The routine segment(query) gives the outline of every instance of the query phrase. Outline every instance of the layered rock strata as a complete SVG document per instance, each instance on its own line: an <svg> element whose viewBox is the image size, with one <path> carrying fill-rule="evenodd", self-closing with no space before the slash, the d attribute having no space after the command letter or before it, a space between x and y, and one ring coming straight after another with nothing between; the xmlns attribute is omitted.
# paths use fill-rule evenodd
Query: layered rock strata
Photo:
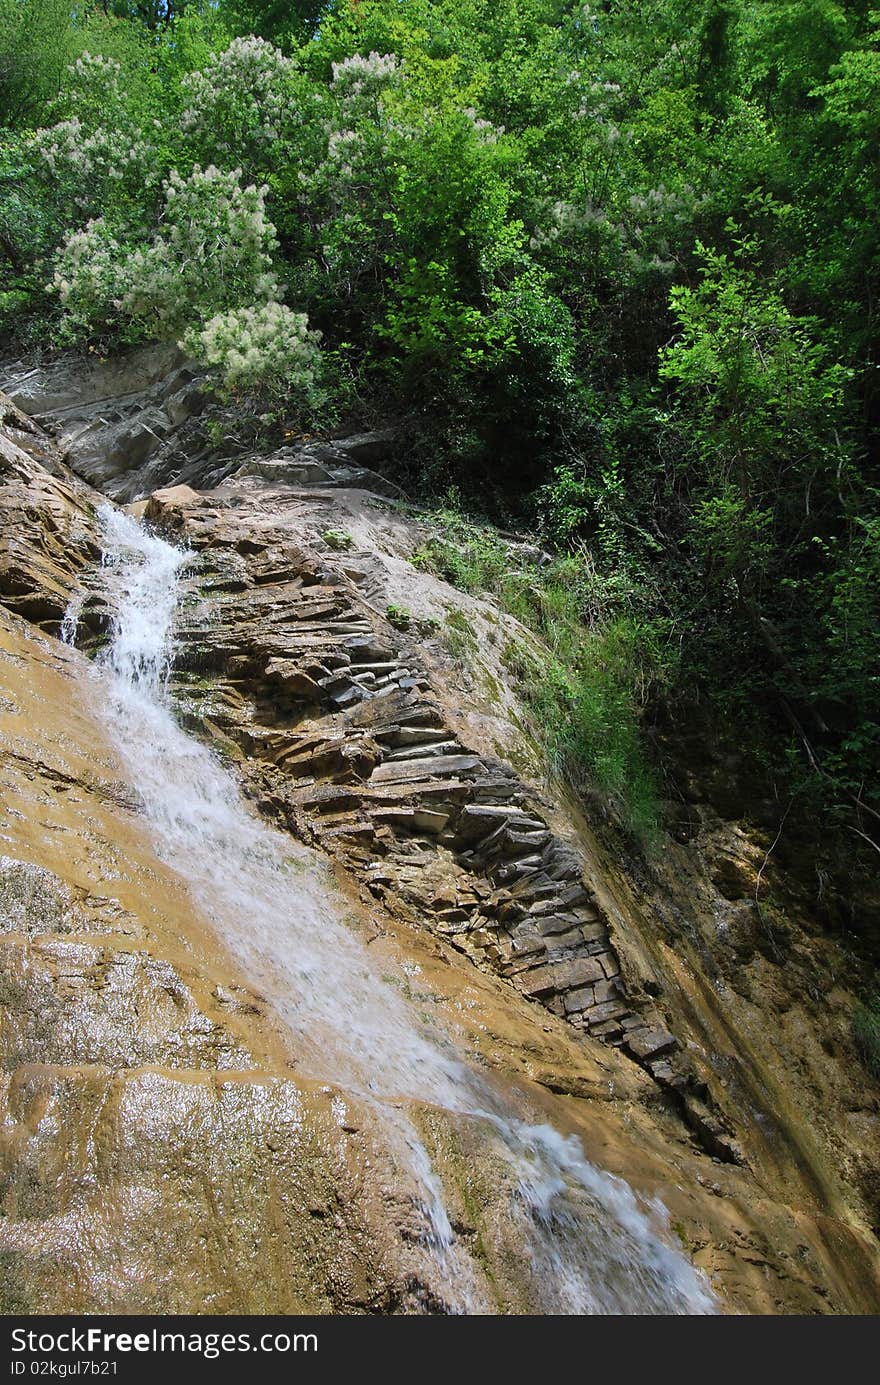
<svg viewBox="0 0 880 1385"><path fill-rule="evenodd" d="M506 643L529 637L490 605L450 590L408 565L414 525L350 483L352 454L337 447L303 461L301 449L258 459L210 494L179 490L154 495L148 513L193 553L179 625L173 691L182 716L229 758L257 810L337 859L361 928L377 949L405 947L425 974L424 1004L445 1005L479 1061L528 1083L560 1129L576 1129L601 1161L667 1201L680 1232L731 1307L752 1311L864 1311L877 1301L876 1251L830 1181L816 1182L794 1144L777 1143L767 1160L738 1085L713 1085L692 1036L721 1034L724 1016L707 990L697 1017L688 980L598 853L587 863L584 825L540 783L540 766L501 674ZM80 656L54 641L72 595L81 601L81 639L100 640L108 616L87 580L99 553L94 513L103 498L66 470L65 452L8 402L0 474L2 657L4 839L0 883L7 1099L0 1152L9 1272L4 1301L43 1311L265 1311L265 1305L332 1311L414 1311L442 1307L406 1256L412 1205L380 1151L369 1115L343 1094L350 1132L332 1124L334 1092L314 1088L295 1073L261 1000L246 988L137 831L137 808L94 724L85 725L70 679ZM526 1302L497 1219L476 1232L471 1187L452 1209L463 1234L493 1244L513 1308ZM433 1150L452 1189L473 1154L467 1132L434 1115ZM468 620L480 653L479 687L444 647L444 611ZM671 1095L715 1158L697 1152L662 1103ZM174 1255L154 1250L170 1234ZM204 1267L191 1247L208 1244ZM94 1252L81 1272L82 1245Z"/></svg>
<svg viewBox="0 0 880 1385"><path fill-rule="evenodd" d="M735 1143L706 1103L706 1091L680 1067L675 1039L647 994L632 995L610 937L607 919L584 881L582 859L550 827L535 794L506 762L456 732L431 684L418 643L397 629L376 605L379 580L368 555L341 559L304 550L298 540L304 516L321 506L322 495L238 478L205 495L181 488L155 493L144 509L148 519L190 545L194 553L192 595L179 620L175 684L194 708L206 681L210 686L210 723L262 768L263 804L363 878L376 898L405 908L411 916L580 1030L621 1049L675 1096L714 1153L738 1158Z"/></svg>

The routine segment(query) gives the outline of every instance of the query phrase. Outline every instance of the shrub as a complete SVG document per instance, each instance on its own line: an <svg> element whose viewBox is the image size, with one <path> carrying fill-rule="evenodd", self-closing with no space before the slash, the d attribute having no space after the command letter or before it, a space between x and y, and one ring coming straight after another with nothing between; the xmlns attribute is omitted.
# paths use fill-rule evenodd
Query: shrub
<svg viewBox="0 0 880 1385"><path fill-rule="evenodd" d="M413 620L412 614L409 609L397 603L389 603L386 608L386 617L391 624L396 628L403 631L409 630L412 624Z"/></svg>
<svg viewBox="0 0 880 1385"><path fill-rule="evenodd" d="M659 626L617 608L620 592L618 583L603 584L586 554L567 555L541 566L533 554L470 521L453 507L437 514L438 531L415 553L414 562L468 592L490 591L500 604L543 640L548 655L540 662L521 647L511 648L504 660L534 718L535 729L553 768L580 792L599 791L626 829L647 844L659 822L656 782L642 744L641 715L654 688L669 676ZM450 614L447 646L456 658L465 653L466 639Z"/></svg>
<svg viewBox="0 0 880 1385"><path fill-rule="evenodd" d="M115 322L125 338L165 339L216 312L249 302L266 303L279 292L271 258L276 246L275 231L265 212L265 187L242 186L240 171L224 172L211 165L204 170L196 166L186 179L173 170L165 185L165 203L160 223L148 244L131 248L103 218L90 221L85 229L68 234L59 256L52 284L63 305L62 335L69 339L86 333L90 327Z"/></svg>
<svg viewBox="0 0 880 1385"><path fill-rule="evenodd" d="M307 317L276 302L270 302L255 308L243 308L214 315L201 327L190 331L181 344L217 372L226 391L265 392L276 398L294 397L314 408L320 401L319 381L321 368L319 346L320 332L309 331Z"/></svg>
<svg viewBox="0 0 880 1385"><path fill-rule="evenodd" d="M53 125L35 130L29 141L36 176L50 184L59 215L73 219L89 212L141 208L148 192L161 181L155 127L130 109L123 86L122 66L117 61L85 51L69 69L69 80L65 95L66 118Z"/></svg>
<svg viewBox="0 0 880 1385"><path fill-rule="evenodd" d="M337 551L345 551L351 548L354 544L354 539L352 535L344 530L336 528L331 528L324 532L323 538L329 547Z"/></svg>
<svg viewBox="0 0 880 1385"><path fill-rule="evenodd" d="M202 69L185 75L181 84L185 106L180 119L181 128L190 138L201 156L236 164L255 164L263 168L272 162L273 147L283 136L289 124L297 121L298 115L289 98L289 85L296 65L270 43L258 36L238 37L221 53L212 55Z"/></svg>

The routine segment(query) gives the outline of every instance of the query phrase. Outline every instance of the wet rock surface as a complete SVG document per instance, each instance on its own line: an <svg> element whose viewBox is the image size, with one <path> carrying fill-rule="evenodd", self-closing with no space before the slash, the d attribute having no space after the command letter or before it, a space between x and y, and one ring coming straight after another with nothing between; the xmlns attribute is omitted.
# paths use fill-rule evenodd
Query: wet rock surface
<svg viewBox="0 0 880 1385"><path fill-rule="evenodd" d="M679 1045L646 990L626 979L603 912L586 883L580 854L550 828L538 794L508 764L453 723L448 689L418 642L396 628L387 616L385 569L369 552L339 560L311 531L316 504L324 522L344 520L346 502L357 508L370 497L344 490L336 497L276 487L245 476L202 495L182 486L154 493L143 510L148 520L192 546L191 599L179 617L175 685L183 701L248 757L245 770L261 800L279 819L363 878L372 897L445 938L479 965L508 979L517 990L582 1032L618 1048L649 1071L716 1154L736 1162L742 1154L706 1090L679 1061ZM205 682L210 683L209 706L202 705Z"/></svg>
<svg viewBox="0 0 880 1385"><path fill-rule="evenodd" d="M803 1169L784 1072L766 1102L779 1123L769 1135L751 1101L764 1076L721 1064L723 1016L738 1024L741 1011L694 983L688 928L611 867L575 811L541 780L539 759L520 728L500 657L516 623L410 567L419 527L389 508L366 473L388 440L368 438L362 447L256 460L211 490L160 489L139 509L193 552L177 632L173 694L181 716L233 765L256 811L334 860L366 936L418 959L419 988L449 1009L483 1063L526 1083L560 1128L577 1129L596 1158L669 1204L677 1232L731 1308L742 1311L866 1311L877 1302L877 1253L839 1176ZM16 537L0 551L0 734L5 822L0 865L0 941L6 1105L1 1150L7 1302L52 1311L424 1311L431 1295L407 1258L405 1229L412 1210L393 1168L376 1180L383 1157L368 1111L348 1115L341 1130L333 1094L300 1079L263 1003L239 979L175 879L149 854L133 799L73 689L83 658L53 640L73 592L85 595L85 643L101 639L105 615L88 593L98 495L65 469L77 446L56 443L7 403L0 480L3 533ZM703 875L736 956L755 952L748 898L761 859L717 827ZM467 1156L469 1133L432 1116L444 1176L461 1190L460 1224L474 1226L458 1162ZM450 609L467 617L479 654L468 673L444 649L442 623ZM511 1277L506 1307L526 1304L491 1215L481 1230ZM44 380L15 397L49 414ZM119 426L146 405L116 393ZM853 1137L870 1146L871 1111L862 1112ZM170 398L165 367L145 391ZM390 608L407 603L410 629L398 629ZM104 422L87 433L98 450L108 445ZM82 472L105 485L108 477L83 461Z"/></svg>
<svg viewBox="0 0 880 1385"><path fill-rule="evenodd" d="M77 583L77 573L100 558L94 538L94 509L100 498L73 475L63 462L61 453L51 440L0 393L0 589L5 607L47 628L58 630Z"/></svg>
<svg viewBox="0 0 880 1385"><path fill-rule="evenodd" d="M200 414L206 398L200 380L175 346L144 350L106 360L62 360L42 369L16 362L0 372L0 386L12 402L51 430L64 457L81 478L113 499L131 499L138 489L134 478L145 468L159 485L166 473L166 453L173 448L177 475L184 465L205 479L209 473L224 474L223 463L208 457L204 439L187 425Z"/></svg>
<svg viewBox="0 0 880 1385"><path fill-rule="evenodd" d="M54 440L49 453L62 457L81 479L116 502L131 502L172 481L206 487L215 486L232 473L260 476L287 484L362 486L382 495L400 496L399 489L371 468L385 458L395 442L390 430L363 432L329 442L303 438L266 455L253 455L234 418L227 415L212 429L203 429L201 419L209 405L218 408L200 370L174 346L143 348L105 360L64 358L45 367L17 361L0 368L0 387L8 416L16 409L20 419L34 417L38 426L27 425L32 438L46 428Z"/></svg>
<svg viewBox="0 0 880 1385"><path fill-rule="evenodd" d="M78 698L70 673L77 656L33 634L4 612L0 613L0 727L3 848L0 870L0 997L2 1001L0 1096L0 1296L6 1312L358 1311L408 1300L404 1277L385 1268L387 1210L354 1193L361 1183L369 1135L340 1134L337 1094L298 1082L266 1028L260 1002L225 967L188 902L186 888L157 862L115 778L114 757Z"/></svg>

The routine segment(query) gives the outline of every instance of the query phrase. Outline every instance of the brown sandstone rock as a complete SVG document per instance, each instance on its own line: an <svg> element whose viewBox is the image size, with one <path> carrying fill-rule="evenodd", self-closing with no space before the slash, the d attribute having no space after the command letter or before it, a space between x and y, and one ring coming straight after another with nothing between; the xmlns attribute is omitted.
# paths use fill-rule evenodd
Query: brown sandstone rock
<svg viewBox="0 0 880 1385"><path fill-rule="evenodd" d="M523 738L483 696L452 691L434 642L419 644L384 621L385 606L394 598L430 614L452 599L482 622L481 605L413 571L404 560L407 527L340 490L331 502L252 478L204 495L177 485L156 502L156 518L184 533L200 560L182 617L177 696L189 699L190 716L233 752L256 799L381 892L383 927L402 926L409 948L447 936L462 955L442 982L459 1023L473 1013L472 1040L501 1071L516 1071L552 1090L606 1102L612 1086L654 1160L650 1176L633 1161L633 1134L614 1133L616 1116L591 1128L613 1165L646 1188L663 1182L674 1215L701 1222L703 1257L736 1306L807 1310L870 1302L872 1262L850 1202L789 1121L762 1144L750 1111L700 1060L699 1043L717 1046L734 1072L737 1059L712 1017L719 1000L698 990L698 966L681 963L652 910L663 898L646 891L644 931L624 886L595 849L591 879L584 881L585 828L574 851L571 823L532 778L515 773L494 748ZM99 1254L77 1289L87 1312L130 1301L154 1312L211 1302L214 1311L258 1311L269 1300L325 1310L407 1307L406 1256L388 1229L404 1225L407 1213L363 1201L362 1161L376 1158L367 1114L351 1118L366 1140L344 1170L334 1162L320 1105L271 1045L259 1006L227 972L213 984L209 962L193 969L178 947L188 908L171 882L161 891L139 867L119 898L99 900L107 885L84 875L69 803L52 785L85 785L88 809L102 819L108 860L139 861L123 794L97 782L101 753L48 770L53 755L40 750L22 777L5 762L2 788L23 815L17 865L57 871L57 901L45 879L30 897L47 924L19 940L21 906L7 914L11 1053L25 1060L39 1051L84 1055L73 1098L59 1103L61 1142L33 1154L22 1135L39 1117L14 1115L0 1163L13 1214L8 1247L21 1292L33 1303L68 1308L71 1274L61 1252L66 1217L94 1228ZM79 574L94 557L90 494L62 470L49 478L35 463L52 444L19 418L10 425L0 496L15 541L0 557L0 602L55 629ZM85 1165L81 1184L100 1187L98 1202L52 1202L54 1158L85 1129L96 1103L119 1119L98 1126L108 1158L99 1168ZM676 1098L703 1144L719 1159L749 1159L749 1168L711 1166L711 1194L701 1193L706 1157L684 1152L680 1125L664 1125L649 1097L658 1090ZM338 1251L359 1282L342 1284L332 1243L316 1235L334 1198L342 1201L347 1230ZM279 1189L301 1180L306 1147L306 1217L265 1216ZM322 549L320 534L331 525L355 530L364 552L342 562ZM35 1223L17 1211L38 1161L45 1233L33 1258ZM283 1117L261 1118L274 1105L303 1112L306 1144L285 1144ZM200 1219L221 1248L199 1268L187 1250ZM542 1005L520 1001L516 989L531 972L555 980ZM238 1103L215 1119L202 1091L228 1080ZM785 1104L741 1066L737 1080L784 1117ZM183 1209L168 1259L150 1259L149 1247L168 1237L175 1205ZM128 1212L142 1197L156 1210L139 1240ZM107 1279L105 1258L131 1246L131 1272ZM185 1113L186 1142L175 1141L160 1119L171 1108ZM7 643L37 690L40 656ZM732 1001L725 1014L747 1049L749 1019ZM69 696L58 692L58 736L70 738ZM654 1011L642 988L663 978L664 1014ZM157 1084L141 1084L137 1054L161 1068ZM163 1196L163 1180L181 1163L193 1173ZM12 1112L42 1110L43 1089L30 1107L16 1086ZM158 1286L153 1300L130 1298L139 1277ZM223 1239L223 1207L241 1208L235 1231ZM247 1266L256 1241L265 1270L252 1284ZM32 724L50 735L45 690ZM651 1078L613 1049L623 1038ZM224 1190L212 1208L204 1202L205 1186ZM488 655L493 622L478 625ZM688 1040L677 1052L667 1022ZM131 1167L131 1180L110 1177L115 1167ZM251 1064L243 1080L225 1064ZM126 1166L121 1147L144 1154ZM155 1003L156 1026L140 1021ZM739 1119L742 1148L728 1129ZM30 888L14 868L15 891Z"/></svg>

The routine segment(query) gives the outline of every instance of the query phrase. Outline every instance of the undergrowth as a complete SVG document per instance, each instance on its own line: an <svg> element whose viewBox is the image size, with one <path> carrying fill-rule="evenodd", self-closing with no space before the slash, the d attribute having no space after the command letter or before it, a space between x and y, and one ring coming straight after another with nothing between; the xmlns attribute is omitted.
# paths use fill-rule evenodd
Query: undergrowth
<svg viewBox="0 0 880 1385"><path fill-rule="evenodd" d="M852 1024L853 1037L865 1067L873 1077L880 1079L880 994L872 997L867 1003L860 1006L853 1015Z"/></svg>
<svg viewBox="0 0 880 1385"><path fill-rule="evenodd" d="M546 650L539 656L523 643L509 644L502 658L526 705L550 766L581 794L596 792L605 800L622 826L646 846L655 835L660 819L657 778L644 746L641 724L648 698L669 677L669 662L658 623L639 617L619 584L599 576L586 550L558 557L547 556L529 544L508 541L492 529L464 516L455 506L445 506L432 517L436 529L414 555L415 564L469 593L487 593L540 639Z"/></svg>

